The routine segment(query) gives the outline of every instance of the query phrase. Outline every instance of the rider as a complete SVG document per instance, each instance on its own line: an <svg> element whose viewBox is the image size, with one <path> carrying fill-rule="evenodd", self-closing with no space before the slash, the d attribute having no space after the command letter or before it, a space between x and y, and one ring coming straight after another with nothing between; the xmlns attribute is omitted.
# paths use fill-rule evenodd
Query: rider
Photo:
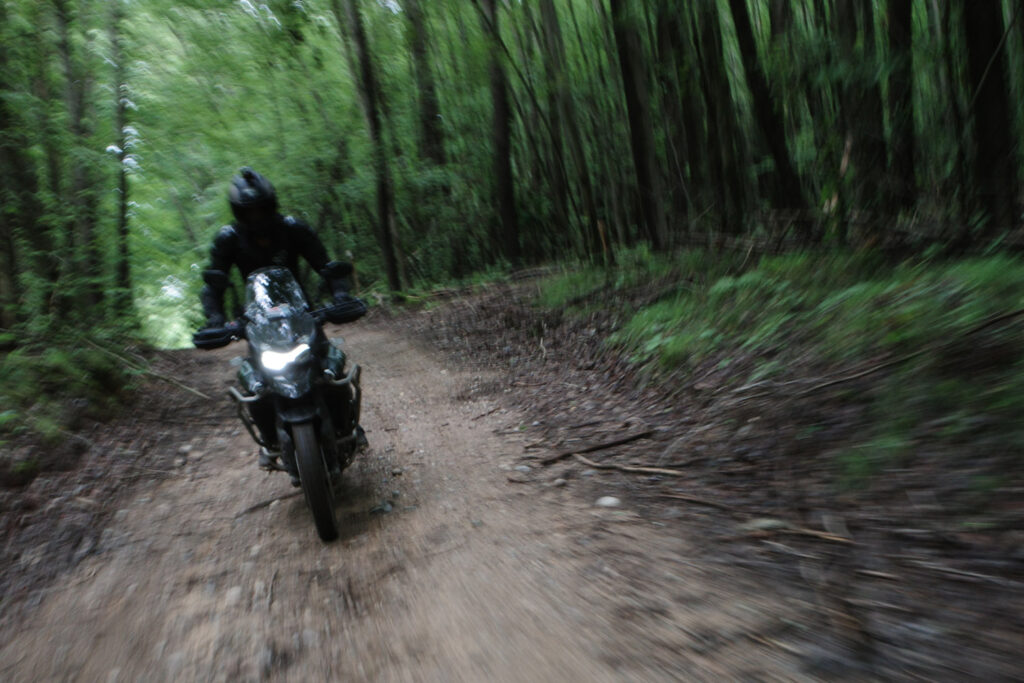
<svg viewBox="0 0 1024 683"><path fill-rule="evenodd" d="M207 328L221 328L225 326L224 295L229 285L229 273L233 265L238 268L243 280L256 269L269 266L285 266L297 275L298 259L301 255L326 282L336 303L358 308L355 318L366 312L365 305L350 294L350 278L353 269L350 263L329 260L324 245L309 225L293 217L279 215L277 197L273 186L265 177L245 166L232 180L229 190L229 201L235 222L221 228L212 242L210 267L203 271L204 286L199 296L207 319ZM271 401L262 400L250 404L250 410L262 440L273 451L277 441L274 407ZM260 465L271 467L271 456L266 448L260 451Z"/></svg>

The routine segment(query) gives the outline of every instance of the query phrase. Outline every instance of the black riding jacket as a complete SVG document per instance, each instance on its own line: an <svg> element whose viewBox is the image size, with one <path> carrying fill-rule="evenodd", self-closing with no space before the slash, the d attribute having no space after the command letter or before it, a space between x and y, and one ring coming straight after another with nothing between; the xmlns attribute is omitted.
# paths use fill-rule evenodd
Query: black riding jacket
<svg viewBox="0 0 1024 683"><path fill-rule="evenodd" d="M284 266L297 274L299 256L303 257L313 269L326 279L336 297L349 291L347 277L351 272L351 265L329 261L325 247L312 228L304 222L289 216L278 215L276 225L265 233L265 239L256 238L233 224L222 227L214 239L209 268L203 274L205 284L199 296L210 325L224 324L224 293L228 286L228 276L232 266L237 266L243 279L259 267Z"/></svg>

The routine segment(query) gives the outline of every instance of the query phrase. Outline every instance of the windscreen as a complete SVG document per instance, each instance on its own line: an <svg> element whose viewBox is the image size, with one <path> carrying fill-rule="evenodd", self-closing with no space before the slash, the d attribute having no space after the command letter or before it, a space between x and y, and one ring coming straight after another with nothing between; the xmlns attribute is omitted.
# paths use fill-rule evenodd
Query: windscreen
<svg viewBox="0 0 1024 683"><path fill-rule="evenodd" d="M288 308L297 311L307 311L309 308L302 290L291 271L282 267L269 267L256 270L248 278L246 288L246 316L251 320L265 317L275 309Z"/></svg>

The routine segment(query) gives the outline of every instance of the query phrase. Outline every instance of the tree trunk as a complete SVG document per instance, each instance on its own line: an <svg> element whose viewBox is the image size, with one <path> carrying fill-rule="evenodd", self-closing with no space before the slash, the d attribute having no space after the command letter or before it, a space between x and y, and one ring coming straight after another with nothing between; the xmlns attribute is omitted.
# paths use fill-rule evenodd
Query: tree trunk
<svg viewBox="0 0 1024 683"><path fill-rule="evenodd" d="M75 312L88 314L89 310L98 307L104 298L102 267L96 229L98 218L98 197L95 189L97 185L94 169L77 155L72 155L70 182L63 200L72 211L67 231L72 235L71 250L68 261L74 265L74 281L63 285L71 292ZM90 103L89 95L93 82L91 72L80 67L73 42L72 31L75 19L71 5L65 0L53 0L57 24L58 50L65 80L65 104L72 144L82 150L90 149L91 125L87 110ZM87 40L91 40L91 34L87 34Z"/></svg>
<svg viewBox="0 0 1024 683"><path fill-rule="evenodd" d="M719 229L721 233L735 234L740 230L745 205L739 158L735 148L740 142L741 131L735 116L724 59L720 17L717 8L711 4L700 4L695 7L698 14L698 61L700 65L701 84L707 108L706 156L709 163L709 178L713 187L713 193L718 209Z"/></svg>
<svg viewBox="0 0 1024 683"><path fill-rule="evenodd" d="M1004 25L1001 2L977 2L964 10L971 92L970 112L976 145L974 163L974 181L978 208L984 216L983 220L991 235L997 230L1010 229L1015 223L1014 199L1017 188L1017 170L1014 156L1015 144L1008 97L1009 88L1004 40Z"/></svg>
<svg viewBox="0 0 1024 683"><path fill-rule="evenodd" d="M770 29L773 39L778 39L784 36L790 31L793 21L793 14L791 4L791 0L772 0L769 7L770 25Z"/></svg>
<svg viewBox="0 0 1024 683"><path fill-rule="evenodd" d="M390 168L379 107L378 86L367 39L358 6L358 0L334 0L333 8L344 38L351 43L354 54L353 62L361 105L372 144L377 188L377 199L378 241L383 257L389 288L394 292L400 291L402 287L398 258L395 211Z"/></svg>
<svg viewBox="0 0 1024 683"><path fill-rule="evenodd" d="M17 320L18 298L16 292L16 278L20 269L15 234L15 226L19 221L17 209L18 199L13 186L16 171L20 161L17 157L21 148L17 140L12 139L11 133L16 127L5 96L13 88L6 82L9 71L7 45L0 33L0 134L0 200L5 209L0 212L0 327L5 329L14 325ZM6 3L0 2L0 30L7 25Z"/></svg>
<svg viewBox="0 0 1024 683"><path fill-rule="evenodd" d="M444 146L444 134L441 124L441 117L433 73L429 59L428 34L422 9L419 0L404 0L402 4L410 23L410 49L413 61L414 76L417 85L419 116L419 144L421 157L429 160L437 166L442 166L447 162Z"/></svg>
<svg viewBox="0 0 1024 683"><path fill-rule="evenodd" d="M127 105L129 94L123 44L123 0L112 0L112 11L110 29L110 39L114 64L115 106L115 130L118 137L118 203L117 226L116 292L115 299L116 314L133 317L132 285L130 272L128 204L128 175L126 163L129 152L129 140L126 133L127 119Z"/></svg>
<svg viewBox="0 0 1024 683"><path fill-rule="evenodd" d="M874 20L871 3L861 3L854 0L837 0L835 5L834 28L838 40L843 77L840 87L840 118L854 171L850 182L840 181L840 185L849 188L848 194L841 189L838 197L843 206L840 215L840 241L846 241L846 223L852 219L855 212L864 215L877 208L875 198L879 196L879 169L885 165L885 148L883 143L881 97L874 74L877 73L874 36ZM840 164L840 175L848 173L848 164ZM860 46L858 49L858 19L860 23Z"/></svg>
<svg viewBox="0 0 1024 683"><path fill-rule="evenodd" d="M966 132L962 94L965 90L964 79L960 76L956 66L958 61L953 36L962 36L962 21L955 17L950 0L936 0L937 32L942 38L942 71L944 75L944 90L949 95L949 106L945 109L950 121L949 125L953 136L959 143L954 145L949 176L938 190L942 196L955 197L957 201L949 207L953 223L963 225L963 216L970 212L969 199L966 154L964 139ZM954 228L950 233L959 232L962 240L967 230Z"/></svg>
<svg viewBox="0 0 1024 683"><path fill-rule="evenodd" d="M549 144L548 175L551 184L550 193L554 205L556 234L562 238L558 241L569 247L577 246L587 238L587 231L578 237L570 228L569 211L569 186L567 162L563 144L563 113L560 101L562 56L558 54L561 37L555 11L549 0L541 0L540 7L543 29L538 30L543 48L543 63L547 88L547 127ZM527 5L522 10L532 21L532 13ZM588 245L584 244L583 253L589 253Z"/></svg>
<svg viewBox="0 0 1024 683"><path fill-rule="evenodd" d="M519 265L521 250L519 240L519 228L514 193L514 179L511 163L511 114L509 102L507 77L502 61L496 0L479 0L485 32L490 40L488 65L493 112L492 127L493 165L496 199L500 229L497 242L502 245L503 256L514 265Z"/></svg>
<svg viewBox="0 0 1024 683"><path fill-rule="evenodd" d="M639 187L642 221L642 233L654 249L662 249L665 245L666 226L662 200L662 180L655 149L650 100L644 66L646 62L635 20L625 0L611 0L613 30L618 53L631 136L631 143L637 182Z"/></svg>
<svg viewBox="0 0 1024 683"><path fill-rule="evenodd" d="M889 0L888 8L889 30L889 47L894 65L889 78L889 101L891 137L890 144L892 155L889 167L889 188L894 208L907 209L912 207L916 199L914 113L912 86L913 82L912 41L912 0ZM974 2L968 14L974 14Z"/></svg>
<svg viewBox="0 0 1024 683"><path fill-rule="evenodd" d="M692 110L699 95L692 78L681 78L679 73L694 61L689 51L691 43L683 13L670 0L659 0L656 6L657 46L659 77L664 89L662 111L669 160L675 176L670 184L671 214L679 216L683 225L688 227L693 208L689 185L693 176L692 165L700 160L699 145L691 146L695 116Z"/></svg>
<svg viewBox="0 0 1024 683"><path fill-rule="evenodd" d="M17 100L5 96L16 92L17 86L12 75L15 71L11 53L2 31L7 25L7 3L0 3L0 325L6 328L27 317L45 314L44 302L54 260L52 236L43 221L44 206L40 199L38 179L34 163L27 153L32 145L27 133L29 122L19 120L18 113L11 105ZM23 292L19 278L27 271L44 291Z"/></svg>
<svg viewBox="0 0 1024 683"><path fill-rule="evenodd" d="M606 261L611 255L602 243L597 222L597 212L590 172L586 159L571 90L564 66L566 62L565 48L561 29L553 0L540 0L540 9L544 31L547 64L549 71L550 88L553 94L554 108L558 115L558 126L551 124L555 135L564 135L568 142L570 154L582 197L584 215L581 219L585 227L583 232L585 253L592 256L603 253Z"/></svg>
<svg viewBox="0 0 1024 683"><path fill-rule="evenodd" d="M747 6L745 0L728 0L735 28L745 75L752 97L755 117L773 159L777 179L775 201L776 209L803 208L805 204L802 194L801 184L792 162L786 141L785 130L776 100L772 97L765 74L759 60Z"/></svg>

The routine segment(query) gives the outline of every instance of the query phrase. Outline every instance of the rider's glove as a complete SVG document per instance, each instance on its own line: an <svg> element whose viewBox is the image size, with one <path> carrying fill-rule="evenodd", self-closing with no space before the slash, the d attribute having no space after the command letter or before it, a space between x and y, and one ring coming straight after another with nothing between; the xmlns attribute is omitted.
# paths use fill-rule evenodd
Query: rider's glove
<svg viewBox="0 0 1024 683"><path fill-rule="evenodd" d="M334 304L326 311L326 321L337 324L351 322L365 315L367 311L366 305L361 299L354 297L346 292L340 292L334 294Z"/></svg>
<svg viewBox="0 0 1024 683"><path fill-rule="evenodd" d="M237 322L232 321L216 327L210 326L205 327L197 331L193 336L192 340L195 347L208 350L222 347L228 345L232 341L241 337L242 333L242 326Z"/></svg>

